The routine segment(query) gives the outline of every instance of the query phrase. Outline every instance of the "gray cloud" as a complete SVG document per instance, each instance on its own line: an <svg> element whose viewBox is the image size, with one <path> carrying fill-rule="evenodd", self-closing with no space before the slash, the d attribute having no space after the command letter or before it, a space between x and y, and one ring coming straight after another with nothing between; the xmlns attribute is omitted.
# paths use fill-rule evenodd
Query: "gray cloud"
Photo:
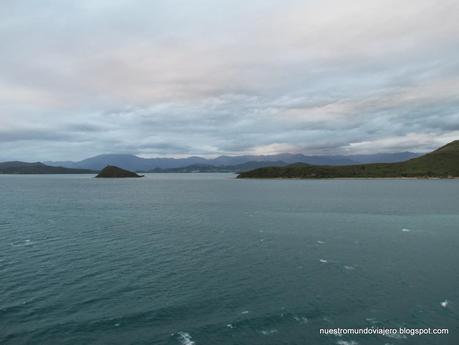
<svg viewBox="0 0 459 345"><path fill-rule="evenodd" d="M307 1L255 0L248 3L240 1L121 0L43 1L38 4L24 0L3 4L0 19L0 159L47 160L78 159L105 152L130 152L148 156L168 156L290 152L319 153L343 153L409 150L428 150L458 137L459 131L459 29L457 1L411 0L359 0L344 4L340 0Z"/></svg>
<svg viewBox="0 0 459 345"><path fill-rule="evenodd" d="M0 142L7 143L13 142L17 142L54 141L65 141L74 139L72 133L58 133L47 130L31 130L21 129L19 130L0 130Z"/></svg>

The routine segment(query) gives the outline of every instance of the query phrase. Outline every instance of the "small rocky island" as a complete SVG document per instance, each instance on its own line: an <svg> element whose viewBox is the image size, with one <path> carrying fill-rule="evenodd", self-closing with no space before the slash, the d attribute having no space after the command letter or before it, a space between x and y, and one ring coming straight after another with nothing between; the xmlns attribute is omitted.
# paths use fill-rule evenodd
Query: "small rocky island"
<svg viewBox="0 0 459 345"><path fill-rule="evenodd" d="M109 165L102 169L96 177L97 178L137 178L144 177L144 175L138 175L137 173L127 170L114 166Z"/></svg>

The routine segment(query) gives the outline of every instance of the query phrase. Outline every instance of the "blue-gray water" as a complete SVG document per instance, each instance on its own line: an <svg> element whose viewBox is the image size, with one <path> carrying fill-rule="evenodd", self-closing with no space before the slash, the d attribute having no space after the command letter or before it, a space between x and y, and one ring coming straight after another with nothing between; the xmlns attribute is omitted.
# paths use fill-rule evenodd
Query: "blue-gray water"
<svg viewBox="0 0 459 345"><path fill-rule="evenodd" d="M0 176L0 344L127 344L240 345L403 344L459 344L459 180L237 180L230 174L153 174L142 179L104 180L82 175L38 176ZM386 337L382 336L322 336L318 328L372 327L449 328L449 336ZM447 308L440 306L446 299Z"/></svg>

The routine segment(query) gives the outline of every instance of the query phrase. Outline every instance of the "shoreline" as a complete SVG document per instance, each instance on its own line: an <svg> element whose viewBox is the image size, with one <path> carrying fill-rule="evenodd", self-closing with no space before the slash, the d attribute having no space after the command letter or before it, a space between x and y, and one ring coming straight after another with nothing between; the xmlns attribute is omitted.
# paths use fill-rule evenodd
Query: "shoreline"
<svg viewBox="0 0 459 345"><path fill-rule="evenodd" d="M457 177L325 177L321 178L307 177L235 177L241 180L246 179L269 180L458 180L459 176Z"/></svg>

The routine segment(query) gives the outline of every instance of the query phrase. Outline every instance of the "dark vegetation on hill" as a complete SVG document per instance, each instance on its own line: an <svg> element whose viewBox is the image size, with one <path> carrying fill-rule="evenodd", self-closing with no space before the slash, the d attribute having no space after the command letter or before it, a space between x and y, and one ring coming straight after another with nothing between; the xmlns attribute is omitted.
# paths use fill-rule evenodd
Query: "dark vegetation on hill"
<svg viewBox="0 0 459 345"><path fill-rule="evenodd" d="M0 174L92 174L96 172L91 170L85 169L76 169L60 167L49 166L39 162L34 163L30 163L15 161L5 162L0 163Z"/></svg>
<svg viewBox="0 0 459 345"><path fill-rule="evenodd" d="M397 163L383 163L336 166L321 166L299 163L281 167L265 167L241 173L237 178L384 178L393 177L400 178L404 177L425 178L442 178L459 177L459 140L456 140L432 152L413 159Z"/></svg>
<svg viewBox="0 0 459 345"><path fill-rule="evenodd" d="M96 177L99 178L136 178L143 177L143 175L138 175L137 173L127 170L114 166L109 165L102 169Z"/></svg>

